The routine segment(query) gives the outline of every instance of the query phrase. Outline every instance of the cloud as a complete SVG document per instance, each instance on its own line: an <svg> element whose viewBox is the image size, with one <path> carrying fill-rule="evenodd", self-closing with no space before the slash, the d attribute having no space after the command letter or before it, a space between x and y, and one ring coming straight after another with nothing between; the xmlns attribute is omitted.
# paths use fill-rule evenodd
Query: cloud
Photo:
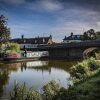
<svg viewBox="0 0 100 100"><path fill-rule="evenodd" d="M97 24L98 27L100 27L100 21L98 21Z"/></svg>
<svg viewBox="0 0 100 100"><path fill-rule="evenodd" d="M1 2L11 5L15 5L20 6L18 5L22 4L22 7L32 9L30 10L35 10L44 11L42 10L49 11L54 11L62 9L63 6L62 6L61 2L60 2L56 0L0 0L0 2Z"/></svg>
<svg viewBox="0 0 100 100"><path fill-rule="evenodd" d="M5 3L8 4L12 4L17 5L22 4L26 1L24 0L0 0L0 1Z"/></svg>
<svg viewBox="0 0 100 100"><path fill-rule="evenodd" d="M62 9L62 4L61 3L57 1L47 0L42 0L44 1L40 2L44 9L46 9L50 11L54 11Z"/></svg>
<svg viewBox="0 0 100 100"><path fill-rule="evenodd" d="M32 10L36 10L41 11L45 10L46 11L56 11L64 9L64 8L67 9L73 8L74 10L75 7L79 8L90 9L96 11L98 11L99 13L100 9L100 0L0 0L0 2L2 2L8 4L14 5L18 5L22 4L22 7L28 8Z"/></svg>
<svg viewBox="0 0 100 100"><path fill-rule="evenodd" d="M38 1L30 2L25 2L27 3L23 6L26 8L36 11L44 12L45 11L49 12L58 11L62 9L63 7L62 3L58 1L54 0L55 1L51 0L36 0Z"/></svg>
<svg viewBox="0 0 100 100"><path fill-rule="evenodd" d="M100 12L99 14L100 8L100 0L0 0L0 7L2 7L6 4L10 5L7 9L6 7L6 12L8 11L10 18L16 18L13 20L14 22L17 17L18 19L16 24L12 23L10 24L11 26L13 37L15 34L19 34L20 36L20 33L25 34L28 36L32 36L32 32L38 33L40 35L43 33L52 33L52 35L56 38L60 39L61 40L66 34L67 36L71 33L69 32L73 32L76 34L82 34L84 30L85 31L91 28L95 28L93 29L98 30L100 29ZM14 8L16 9L11 9L9 8ZM19 11L17 12L15 14L15 11ZM22 24L18 24L20 23L20 20ZM31 34L29 35L26 34ZM33 34L36 35L38 34ZM37 23L39 24L36 24Z"/></svg>

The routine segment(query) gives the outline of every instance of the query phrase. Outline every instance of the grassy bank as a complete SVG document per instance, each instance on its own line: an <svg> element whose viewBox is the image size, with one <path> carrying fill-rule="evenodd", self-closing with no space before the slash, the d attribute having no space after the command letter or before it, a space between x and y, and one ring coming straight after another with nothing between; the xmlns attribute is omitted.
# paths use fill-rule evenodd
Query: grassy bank
<svg viewBox="0 0 100 100"><path fill-rule="evenodd" d="M15 84L14 89L11 93L11 100L99 100L100 96L100 87L99 89L100 85L100 63L93 58L91 58L87 60L82 61L84 62L79 62L78 64L74 66L70 69L70 73L71 73L74 84L73 86L69 86L69 88L67 89L60 87L59 84L58 84L54 81L52 81L44 86L43 89L43 93L39 93L39 90L38 92L33 89L27 89L25 85L23 85Z"/></svg>
<svg viewBox="0 0 100 100"><path fill-rule="evenodd" d="M100 73L99 73L87 81L81 84L76 86L75 89L76 90L78 94L78 98L81 98L78 100L99 100L100 98Z"/></svg>

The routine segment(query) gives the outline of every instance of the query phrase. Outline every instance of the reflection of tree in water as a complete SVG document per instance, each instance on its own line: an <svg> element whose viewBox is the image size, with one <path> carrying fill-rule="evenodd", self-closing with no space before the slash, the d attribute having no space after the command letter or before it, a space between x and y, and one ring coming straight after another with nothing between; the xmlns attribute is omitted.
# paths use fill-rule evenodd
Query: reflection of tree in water
<svg viewBox="0 0 100 100"><path fill-rule="evenodd" d="M48 67L51 67L60 69L64 70L68 72L71 67L76 64L77 64L77 61L72 61L60 60L53 60L49 61L49 63Z"/></svg>
<svg viewBox="0 0 100 100"><path fill-rule="evenodd" d="M25 71L27 67L25 62L21 63L21 71L23 72L24 69Z"/></svg>
<svg viewBox="0 0 100 100"><path fill-rule="evenodd" d="M1 69L0 67L0 98L3 94L3 89L4 87L7 83L9 79L9 73L7 69Z"/></svg>
<svg viewBox="0 0 100 100"><path fill-rule="evenodd" d="M16 68L20 65L17 63L13 64L15 63L11 64L4 64L0 65L0 98L3 94L4 90L4 86L8 83L9 79L9 76L10 72L15 71L17 71L18 68Z"/></svg>

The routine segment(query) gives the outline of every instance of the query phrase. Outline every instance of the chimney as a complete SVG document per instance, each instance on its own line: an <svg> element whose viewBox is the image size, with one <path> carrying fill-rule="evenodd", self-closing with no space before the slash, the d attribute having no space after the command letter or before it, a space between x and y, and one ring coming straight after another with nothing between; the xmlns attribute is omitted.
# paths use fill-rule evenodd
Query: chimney
<svg viewBox="0 0 100 100"><path fill-rule="evenodd" d="M24 39L24 35L22 35L21 37L22 41Z"/></svg>
<svg viewBox="0 0 100 100"><path fill-rule="evenodd" d="M52 35L48 36L52 39Z"/></svg>
<svg viewBox="0 0 100 100"><path fill-rule="evenodd" d="M71 36L73 36L73 32L71 32Z"/></svg>

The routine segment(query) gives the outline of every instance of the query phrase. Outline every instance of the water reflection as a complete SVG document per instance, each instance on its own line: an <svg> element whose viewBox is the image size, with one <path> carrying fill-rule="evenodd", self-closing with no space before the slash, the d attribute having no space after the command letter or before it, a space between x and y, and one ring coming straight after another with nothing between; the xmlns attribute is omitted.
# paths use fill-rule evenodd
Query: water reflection
<svg viewBox="0 0 100 100"><path fill-rule="evenodd" d="M36 61L32 62L26 62L26 67L38 67L47 66L49 61Z"/></svg>
<svg viewBox="0 0 100 100"><path fill-rule="evenodd" d="M4 85L6 85L9 79L9 74L6 68L5 70L4 68L3 72L1 68L0 70L0 96L4 95L3 94L3 89Z"/></svg>
<svg viewBox="0 0 100 100"><path fill-rule="evenodd" d="M47 83L51 80L55 80L60 84L63 86L67 86L68 83L69 85L70 75L68 72L70 67L74 64L76 64L76 62L59 61L32 61L30 62L25 62L15 63L11 63L1 64L0 67L0 97L7 97L8 93L9 92L11 91L15 80L19 83L22 84L25 82L29 88L30 87L33 86L34 88L38 90L39 89L43 87L43 85Z"/></svg>

